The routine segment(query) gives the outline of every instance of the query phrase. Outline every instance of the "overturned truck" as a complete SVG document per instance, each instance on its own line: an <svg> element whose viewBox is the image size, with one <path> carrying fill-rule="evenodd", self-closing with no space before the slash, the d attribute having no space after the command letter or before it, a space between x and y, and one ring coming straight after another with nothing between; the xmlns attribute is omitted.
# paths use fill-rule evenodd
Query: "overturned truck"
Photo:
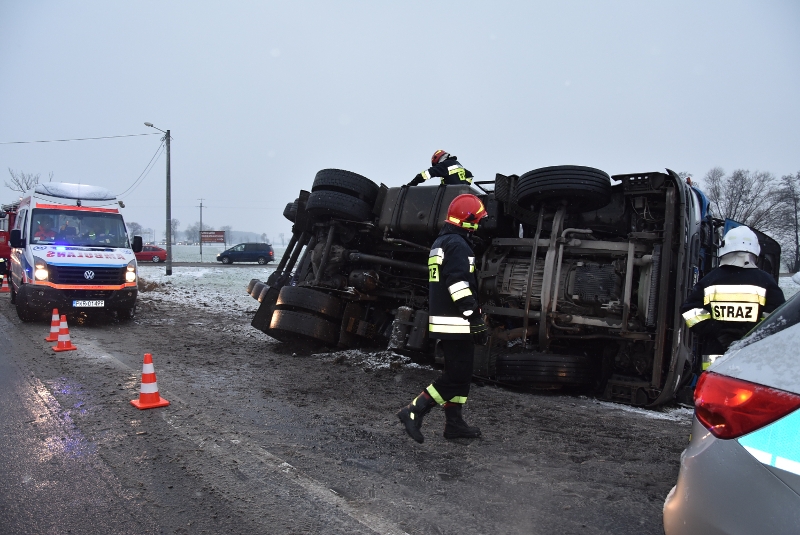
<svg viewBox="0 0 800 535"><path fill-rule="evenodd" d="M491 333L489 344L476 348L475 376L501 383L546 388L574 386L592 389L602 398L640 406L659 406L688 391L700 367L696 344L680 316L679 306L696 281L715 266L719 237L730 223L711 218L705 196L671 171L610 176L599 169L577 166L555 166L468 185L386 187L349 171L326 169L317 173L311 189L286 206L284 214L293 224L293 236L277 268L266 281L252 280L247 291L261 303L251 325L281 341L306 340L334 347L386 347L420 360L437 358L436 341L428 338L428 250L443 224L449 202L461 193L479 195L489 214L474 237L481 309ZM757 232L762 242L761 267L777 277L780 249L773 240Z"/></svg>

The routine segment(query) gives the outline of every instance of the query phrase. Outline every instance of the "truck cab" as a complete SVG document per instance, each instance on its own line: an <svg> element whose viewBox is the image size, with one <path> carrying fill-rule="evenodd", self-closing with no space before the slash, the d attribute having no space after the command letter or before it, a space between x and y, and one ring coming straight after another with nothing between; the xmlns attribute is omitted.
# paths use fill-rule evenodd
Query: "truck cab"
<svg viewBox="0 0 800 535"><path fill-rule="evenodd" d="M104 188L80 184L49 183L37 185L20 199L14 225L10 232L11 255L10 278L11 300L16 306L18 315L24 322L45 318L55 307L63 314L77 313L111 312L121 319L131 319L135 313L137 295L138 269L134 253L141 250L142 240L139 235L130 240L115 195Z"/></svg>

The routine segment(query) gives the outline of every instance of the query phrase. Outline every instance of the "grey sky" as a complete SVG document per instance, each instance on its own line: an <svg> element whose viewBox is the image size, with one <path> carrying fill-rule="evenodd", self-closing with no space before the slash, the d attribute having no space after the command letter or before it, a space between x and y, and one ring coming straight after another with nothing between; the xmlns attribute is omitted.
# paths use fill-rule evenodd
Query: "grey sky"
<svg viewBox="0 0 800 535"><path fill-rule="evenodd" d="M42 2L1 0L0 5L0 141L56 139L148 132L144 120L172 131L173 215L185 226L199 219L197 198L205 199L204 222L276 235L291 228L280 213L301 187L309 188L316 170L328 167L348 169L390 186L405 183L426 166L434 149L445 148L481 179L557 164L590 165L613 174L671 168L701 176L712 166L765 170L780 175L800 171L800 31L800 3L793 1L735 1L384 2L373 1L303 2ZM136 179L160 144L158 135L114 140L0 146L0 173L5 180L8 168L55 176L55 180L100 185L120 193ZM164 230L164 156L126 203L125 219ZM0 202L13 200L11 190L0 188Z"/></svg>

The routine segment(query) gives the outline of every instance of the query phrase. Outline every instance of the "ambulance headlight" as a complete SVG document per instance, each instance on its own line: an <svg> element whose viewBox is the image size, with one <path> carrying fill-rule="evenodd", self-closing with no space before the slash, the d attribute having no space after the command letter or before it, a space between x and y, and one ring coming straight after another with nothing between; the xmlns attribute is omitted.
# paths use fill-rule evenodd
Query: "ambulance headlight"
<svg viewBox="0 0 800 535"><path fill-rule="evenodd" d="M46 281L49 275L48 270L47 263L43 260L37 257L34 257L34 279L41 281Z"/></svg>
<svg viewBox="0 0 800 535"><path fill-rule="evenodd" d="M135 261L131 261L127 266L126 270L125 277L126 282L130 283L132 282L136 282L137 278L136 271L136 265Z"/></svg>

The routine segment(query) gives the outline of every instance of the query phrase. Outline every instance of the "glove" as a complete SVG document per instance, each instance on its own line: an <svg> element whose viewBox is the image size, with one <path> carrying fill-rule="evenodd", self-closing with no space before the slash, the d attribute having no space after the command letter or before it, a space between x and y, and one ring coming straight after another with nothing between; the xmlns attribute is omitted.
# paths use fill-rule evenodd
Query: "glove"
<svg viewBox="0 0 800 535"><path fill-rule="evenodd" d="M470 324L470 332L472 336L473 342L475 345L484 346L488 341L489 335L487 326L482 319L478 318L478 321Z"/></svg>
<svg viewBox="0 0 800 535"><path fill-rule="evenodd" d="M411 182L409 182L408 186L415 186L420 184L425 181L424 180L421 174L422 173L418 173Z"/></svg>

